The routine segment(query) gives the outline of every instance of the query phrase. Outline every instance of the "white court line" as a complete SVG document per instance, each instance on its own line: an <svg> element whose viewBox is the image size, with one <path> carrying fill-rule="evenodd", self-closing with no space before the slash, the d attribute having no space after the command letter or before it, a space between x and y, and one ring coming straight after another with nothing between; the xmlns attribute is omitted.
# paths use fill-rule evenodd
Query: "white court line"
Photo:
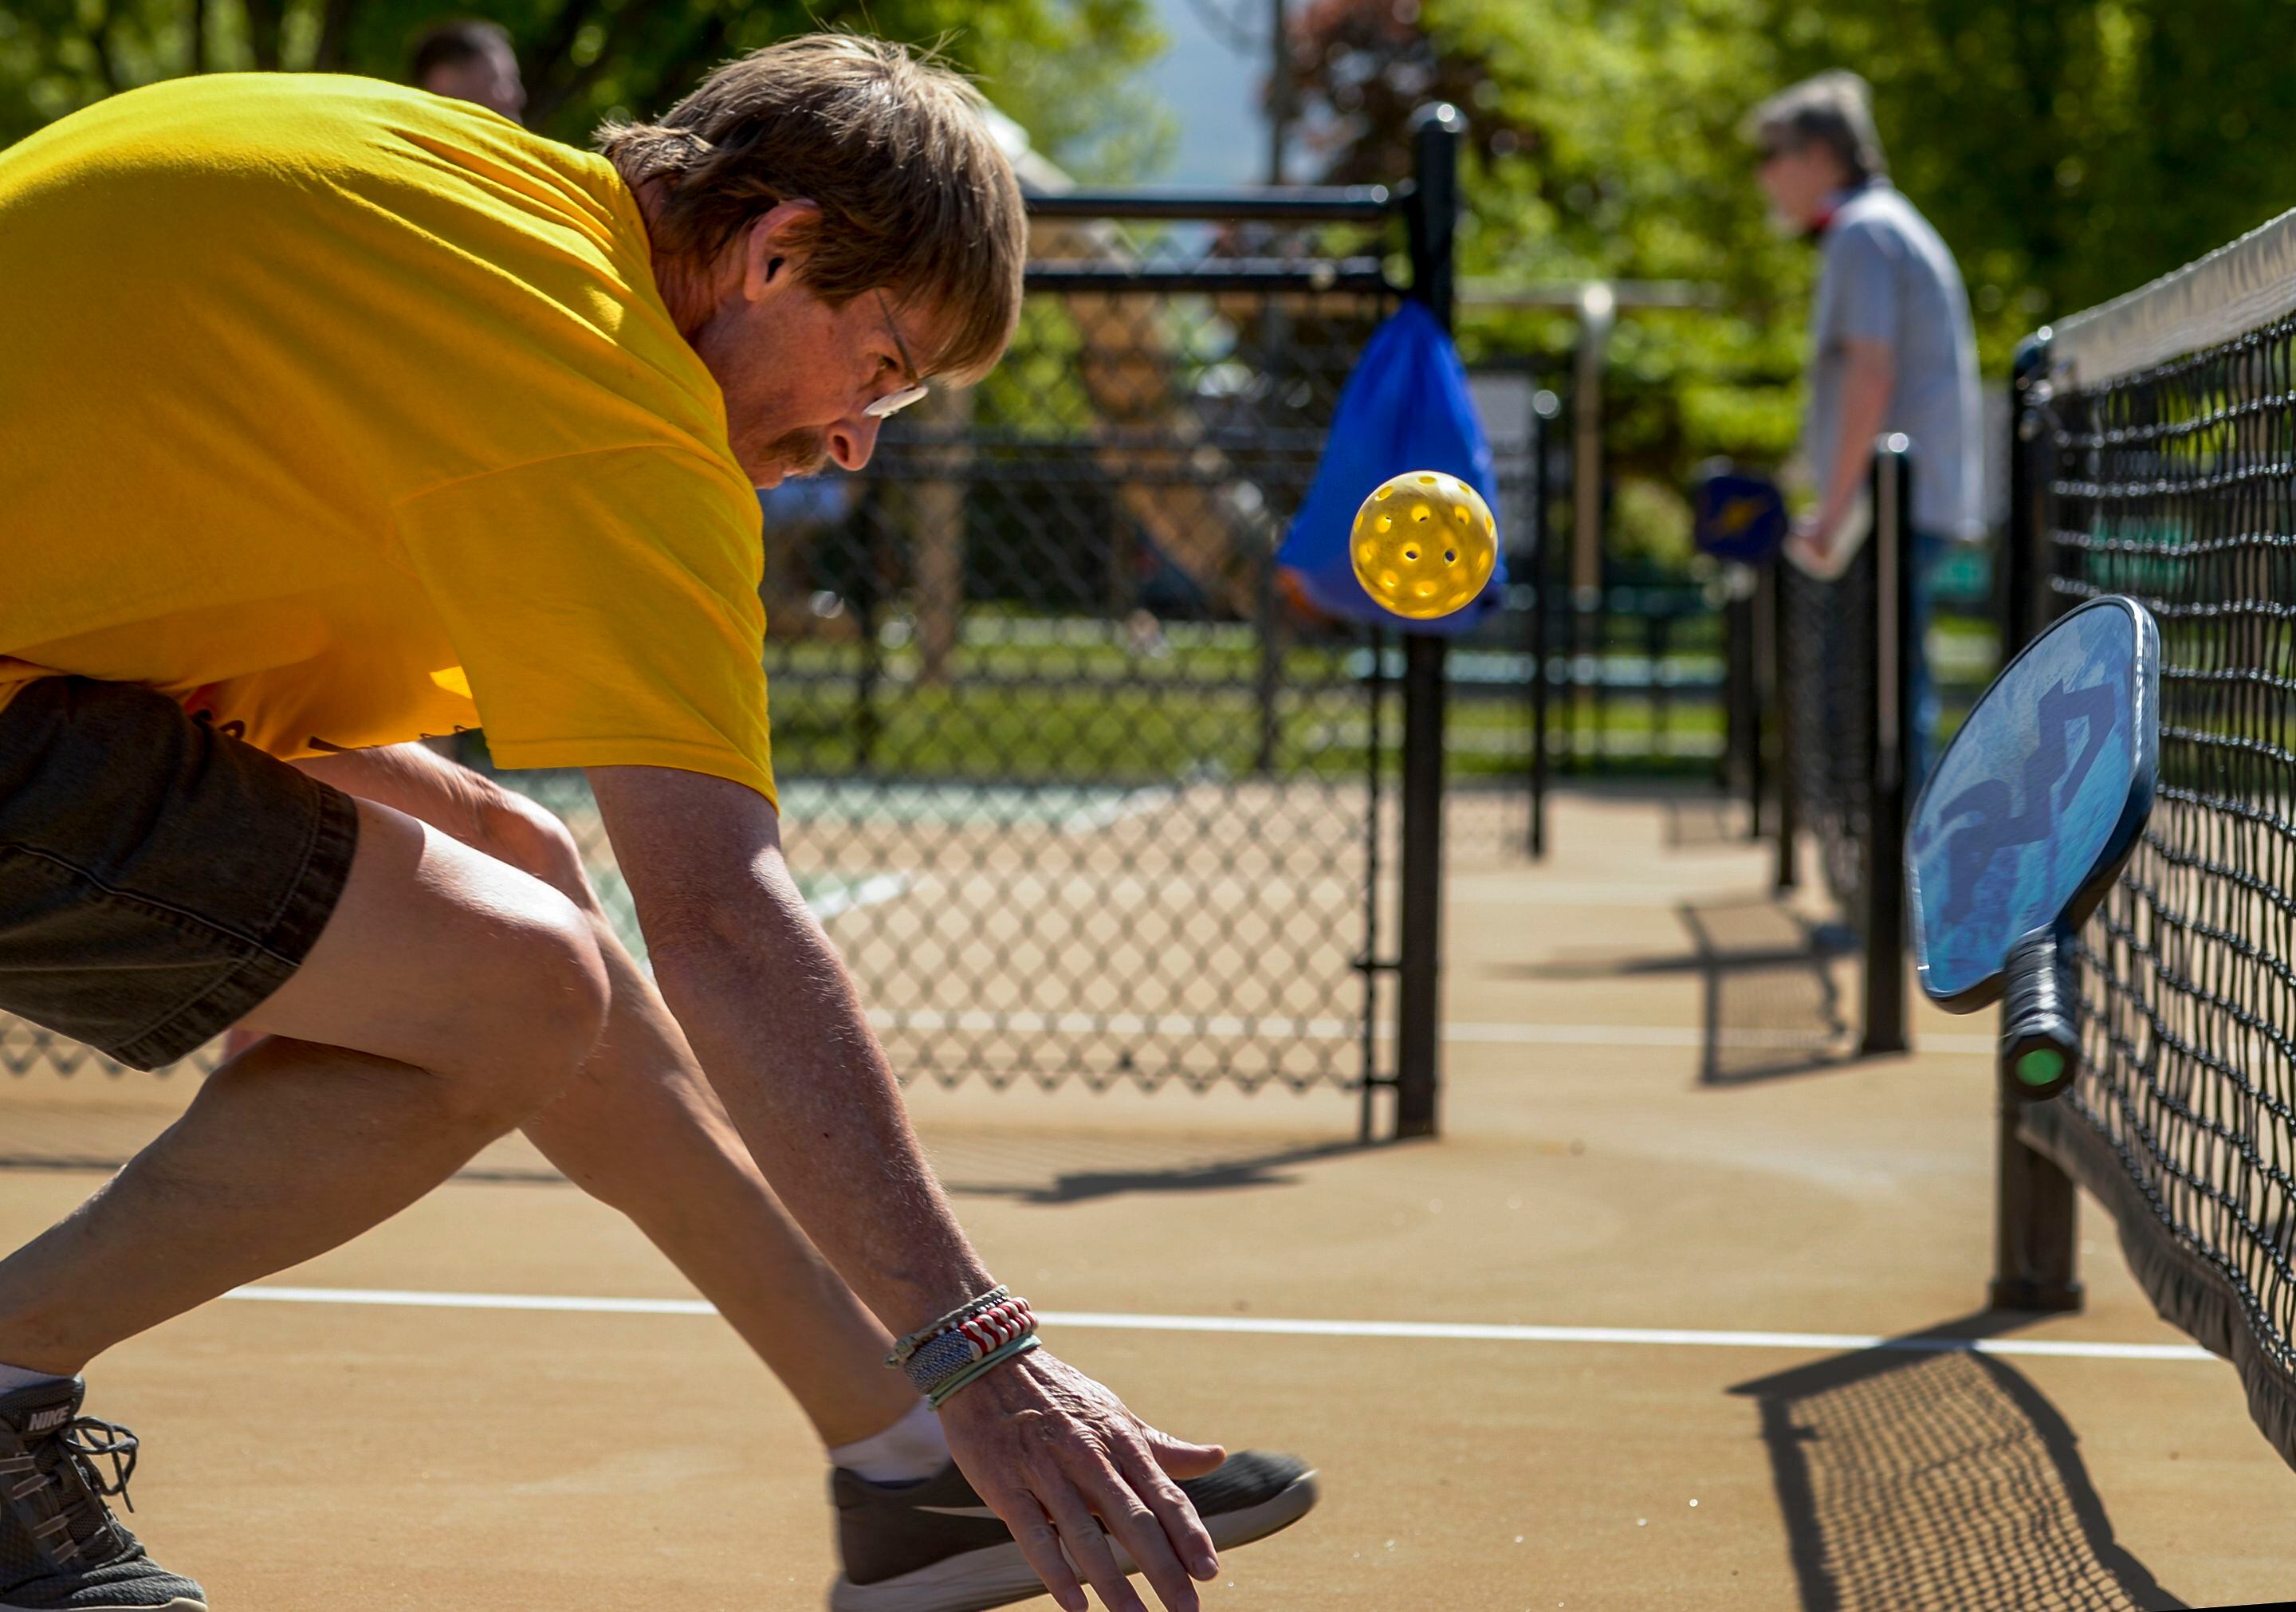
<svg viewBox="0 0 2296 1612"><path fill-rule="evenodd" d="M906 874L877 874L850 885L840 885L823 892L817 898L808 898L807 904L817 921L824 923L845 912L896 898L906 891L911 880Z"/></svg>
<svg viewBox="0 0 2296 1612"><path fill-rule="evenodd" d="M1056 821L1056 831L1068 834L1080 834L1104 828L1179 800L1183 791L1178 786L1158 786L1121 792L1113 798L1076 808Z"/></svg>
<svg viewBox="0 0 2296 1612"><path fill-rule="evenodd" d="M1357 1020L1270 1015L1250 1018L1236 1015L1046 1013L1018 1011L871 1010L868 1019L880 1031L1197 1035L1201 1036L1289 1035L1303 1040L1352 1041L1360 1037L1362 1026ZM1689 1027L1452 1022L1443 1025L1443 1039L1456 1043L1699 1050L1708 1043L1706 1032ZM1808 1048L1814 1039L1812 1032L1725 1028L1714 1037L1721 1047ZM1925 1031L1915 1037L1916 1051L1992 1055L1998 1046L1995 1036ZM1382 1023L1374 1033L1380 1041L1391 1039L1393 1027Z"/></svg>
<svg viewBox="0 0 2296 1612"><path fill-rule="evenodd" d="M2217 1359L2198 1346L2017 1339L1896 1338L1877 1335L1201 1316L1089 1312L1039 1312L1038 1320L1050 1326L1081 1329L1311 1337L1841 1351L1882 1347L1919 1353L1976 1353L1992 1355L2190 1362ZM265 1302L474 1310L707 1316L717 1312L701 1299L652 1299L301 1287L266 1284L234 1289L226 1298Z"/></svg>
<svg viewBox="0 0 2296 1612"><path fill-rule="evenodd" d="M1598 883L1540 880L1535 873L1514 876L1456 876L1446 884L1445 901L1476 905L1513 905L1532 913L1554 906L1684 908L1724 893L1687 888L1679 883L1645 885L1625 881Z"/></svg>
<svg viewBox="0 0 2296 1612"><path fill-rule="evenodd" d="M1707 1043L1704 1032L1693 1028L1643 1026L1451 1023L1442 1027L1445 1039L1463 1043L1673 1048L1698 1048ZM1997 1037L1961 1033L1922 1031L1913 1036L1915 1051L1993 1055L1998 1047ZM1810 1044L1810 1033L1725 1028L1718 1033L1718 1043L1726 1047L1798 1047Z"/></svg>

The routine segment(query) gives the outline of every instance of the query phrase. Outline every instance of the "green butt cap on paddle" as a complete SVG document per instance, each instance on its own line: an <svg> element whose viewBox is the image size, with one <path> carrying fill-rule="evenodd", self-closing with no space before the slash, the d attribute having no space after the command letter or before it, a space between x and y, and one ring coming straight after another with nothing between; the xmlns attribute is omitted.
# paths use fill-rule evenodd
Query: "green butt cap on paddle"
<svg viewBox="0 0 2296 1612"><path fill-rule="evenodd" d="M2013 1072L2019 1082L2028 1087L2038 1088L2051 1086L2062 1081L2067 1070L2067 1060L2062 1051L2053 1047L2040 1047L2027 1051L2016 1061Z"/></svg>

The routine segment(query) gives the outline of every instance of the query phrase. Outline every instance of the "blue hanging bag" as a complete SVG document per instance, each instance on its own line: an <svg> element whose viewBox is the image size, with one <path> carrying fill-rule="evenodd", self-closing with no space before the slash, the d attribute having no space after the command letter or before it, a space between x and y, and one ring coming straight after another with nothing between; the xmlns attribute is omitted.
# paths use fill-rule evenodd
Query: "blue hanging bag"
<svg viewBox="0 0 2296 1612"><path fill-rule="evenodd" d="M1281 576L1311 607L1328 616L1414 633L1456 635L1478 626L1500 601L1505 582L1504 536L1493 577L1473 602L1449 616L1421 621L1395 615L1370 598L1356 577L1348 549L1354 519L1364 499L1386 479L1412 471L1443 471L1466 482L1497 511L1492 455L1471 397L1464 368L1449 337L1423 303L1408 299L1373 335L1342 390L1314 483L1276 557Z"/></svg>

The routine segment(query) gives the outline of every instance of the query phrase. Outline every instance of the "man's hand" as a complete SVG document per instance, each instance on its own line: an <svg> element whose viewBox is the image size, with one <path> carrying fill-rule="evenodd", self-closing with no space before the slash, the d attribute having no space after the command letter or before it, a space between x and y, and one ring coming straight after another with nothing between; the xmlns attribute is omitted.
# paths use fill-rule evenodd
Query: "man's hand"
<svg viewBox="0 0 2296 1612"><path fill-rule="evenodd" d="M964 1235L908 1123L898 1089L841 962L804 904L781 851L777 813L742 784L665 769L631 766L592 770L593 788L644 927L661 991L769 1183L822 1252L896 1336L996 1285ZM1103 1387L1037 1349L997 1367L950 1398L941 1414L955 1455L980 1495L1010 1526L1029 1563L1064 1606L1083 1612L1079 1570L1112 1612L1144 1612L1095 1518L1144 1572L1171 1612L1196 1612L1191 1575L1208 1578L1218 1569L1209 1535L1173 1478L1210 1471L1225 1458L1218 1448L1183 1443L1145 1426Z"/></svg>
<svg viewBox="0 0 2296 1612"><path fill-rule="evenodd" d="M1129 1553L1169 1612L1195 1612L1199 1598L1189 1578L1210 1581L1219 1569L1211 1540L1176 1479L1210 1473L1226 1458L1219 1446L1186 1444L1144 1424L1101 1385L1039 1348L992 1371L949 1398L939 1413L953 1454L974 1488L1006 1524L1054 1598L1070 1612L1084 1612L1086 1603L1078 1574L1096 1590L1109 1612L1146 1612L1111 1549L1110 1535Z"/></svg>
<svg viewBox="0 0 2296 1612"><path fill-rule="evenodd" d="M1784 544L1790 556L1804 571L1817 575L1826 574L1830 565L1835 536L1843 517L1838 512L1829 511L1797 519Z"/></svg>

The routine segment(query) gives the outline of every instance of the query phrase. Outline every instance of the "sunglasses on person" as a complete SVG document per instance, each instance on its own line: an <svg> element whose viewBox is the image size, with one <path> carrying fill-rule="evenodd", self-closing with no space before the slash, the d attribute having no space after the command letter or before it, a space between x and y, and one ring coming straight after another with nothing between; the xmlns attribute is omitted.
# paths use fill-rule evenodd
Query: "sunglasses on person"
<svg viewBox="0 0 2296 1612"><path fill-rule="evenodd" d="M930 389L916 369L882 291L878 290L875 294L898 356L906 385L866 405L862 412L865 417L876 420L887 419L926 397Z"/></svg>

